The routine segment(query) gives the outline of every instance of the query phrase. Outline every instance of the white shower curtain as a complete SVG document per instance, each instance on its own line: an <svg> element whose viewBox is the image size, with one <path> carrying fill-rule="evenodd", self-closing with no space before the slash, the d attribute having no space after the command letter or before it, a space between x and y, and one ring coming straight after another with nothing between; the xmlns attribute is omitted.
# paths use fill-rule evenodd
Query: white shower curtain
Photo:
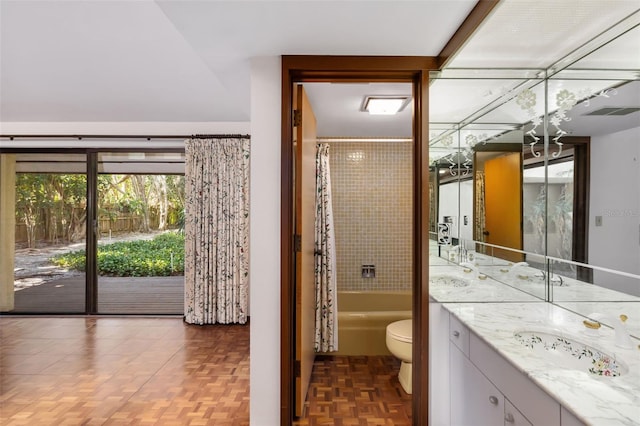
<svg viewBox="0 0 640 426"><path fill-rule="evenodd" d="M328 144L319 144L317 148L316 161L316 201L315 234L315 285L316 289L315 308L315 352L329 352L338 350L338 334L337 329L338 325L336 263L335 237L331 196L331 187Z"/></svg>
<svg viewBox="0 0 640 426"><path fill-rule="evenodd" d="M195 324L246 323L248 300L248 252L249 202L248 198L249 170L249 137L226 137L211 139L191 139L186 141L185 155L185 322Z"/></svg>

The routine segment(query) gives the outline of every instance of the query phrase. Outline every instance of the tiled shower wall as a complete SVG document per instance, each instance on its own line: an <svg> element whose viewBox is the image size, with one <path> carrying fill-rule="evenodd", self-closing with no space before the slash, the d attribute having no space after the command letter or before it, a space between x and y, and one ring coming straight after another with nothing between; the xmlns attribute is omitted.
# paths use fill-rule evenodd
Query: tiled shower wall
<svg viewBox="0 0 640 426"><path fill-rule="evenodd" d="M368 290L411 290L412 266L412 142L335 142L330 144L330 160L337 257L337 283L339 291ZM362 278L362 264L375 264L375 278Z"/></svg>

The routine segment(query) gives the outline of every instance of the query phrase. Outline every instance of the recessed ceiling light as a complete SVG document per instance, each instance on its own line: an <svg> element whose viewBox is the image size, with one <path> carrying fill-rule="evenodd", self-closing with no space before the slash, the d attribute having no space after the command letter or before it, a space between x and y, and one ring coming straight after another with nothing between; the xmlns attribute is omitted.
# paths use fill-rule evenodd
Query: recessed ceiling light
<svg viewBox="0 0 640 426"><path fill-rule="evenodd" d="M369 96L365 96L364 100L362 104L361 111L365 111L372 115L393 115L403 110L410 101L411 97L402 95L400 96L392 95L394 96L371 95Z"/></svg>

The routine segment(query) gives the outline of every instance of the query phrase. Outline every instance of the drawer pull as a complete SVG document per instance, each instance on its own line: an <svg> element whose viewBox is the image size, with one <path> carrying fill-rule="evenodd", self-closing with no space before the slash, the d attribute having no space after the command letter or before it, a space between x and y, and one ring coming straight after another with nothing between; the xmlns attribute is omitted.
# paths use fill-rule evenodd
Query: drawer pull
<svg viewBox="0 0 640 426"><path fill-rule="evenodd" d="M457 331L453 331L453 335L454 337L458 337L460 336L460 332L456 330Z"/></svg>
<svg viewBox="0 0 640 426"><path fill-rule="evenodd" d="M499 402L497 397L495 396L490 396L489 398L489 402L494 405L498 405L498 401Z"/></svg>
<svg viewBox="0 0 640 426"><path fill-rule="evenodd" d="M505 416L505 422L510 423L514 423L515 421L515 419L512 413L507 413Z"/></svg>

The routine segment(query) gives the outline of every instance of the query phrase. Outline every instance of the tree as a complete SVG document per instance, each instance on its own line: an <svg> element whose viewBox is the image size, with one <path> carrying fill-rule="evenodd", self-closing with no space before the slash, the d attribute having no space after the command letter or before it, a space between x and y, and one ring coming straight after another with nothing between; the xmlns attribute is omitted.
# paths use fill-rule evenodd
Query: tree
<svg viewBox="0 0 640 426"><path fill-rule="evenodd" d="M44 198L44 185L45 175L37 174L18 173L16 177L16 220L21 221L25 224L27 232L27 244L30 249L36 247L36 235L38 222L40 218L40 207Z"/></svg>

